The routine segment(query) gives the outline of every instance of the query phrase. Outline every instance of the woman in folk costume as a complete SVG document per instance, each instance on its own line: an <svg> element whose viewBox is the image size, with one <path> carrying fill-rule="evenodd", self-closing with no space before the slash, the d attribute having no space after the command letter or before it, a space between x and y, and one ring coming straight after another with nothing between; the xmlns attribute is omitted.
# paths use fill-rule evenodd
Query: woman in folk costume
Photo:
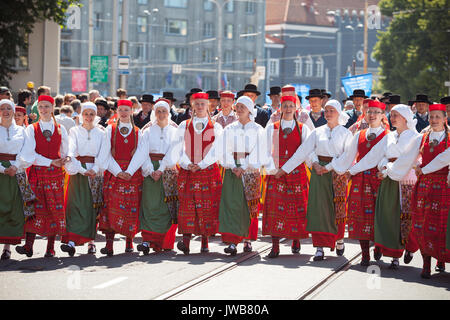
<svg viewBox="0 0 450 320"><path fill-rule="evenodd" d="M28 125L26 108L20 106L16 106L15 111L14 120L15 118L16 125L23 127L25 129Z"/></svg>
<svg viewBox="0 0 450 320"><path fill-rule="evenodd" d="M88 249L88 253L92 254L96 252L94 242L97 231L97 216L103 204L102 196L103 190L103 173L106 169L109 161L110 151L110 140L106 139L106 131L102 127L94 125L97 112L97 106L91 102L86 102L81 105L81 125L72 128L69 133L69 146L68 155L72 160L65 165L66 172L70 175L66 195L66 212L67 232L62 238L61 250L68 253L72 257L76 252L75 246L79 246L89 242Z"/></svg>
<svg viewBox="0 0 450 320"><path fill-rule="evenodd" d="M349 131L354 135L355 133L368 128L369 126L367 119L368 117L367 113L369 102L373 100L369 99L364 99L363 104L361 108L362 114L360 115L355 123L349 127Z"/></svg>
<svg viewBox="0 0 450 320"><path fill-rule="evenodd" d="M68 149L68 135L65 128L57 123L53 114L54 99L50 96L42 95L38 99L38 103L39 121L27 127L26 131L31 141L31 149L35 151L35 160L28 172L28 179L32 189L36 196L36 201L34 202L35 214L32 218L28 219L25 224L26 240L25 245L16 247L16 251L21 254L25 254L30 258L33 254L33 246L36 234L48 237L48 242L45 257L51 257L55 256L54 245L56 235L64 235L66 232L66 224L64 206L64 184L65 174L62 167L71 159L67 157Z"/></svg>
<svg viewBox="0 0 450 320"><path fill-rule="evenodd" d="M260 192L260 176L259 169L264 163L265 149L262 144L265 140L263 127L254 122L256 111L253 101L249 97L243 96L236 101L236 113L239 119L225 128L217 147L219 153L220 163L226 170L223 183L219 214L219 231L222 235L223 242L230 245L223 251L232 255L236 255L237 251L236 247L243 239L248 237L251 219L256 218L259 212Z"/></svg>
<svg viewBox="0 0 450 320"><path fill-rule="evenodd" d="M387 140L386 136L389 132L388 128L383 128L382 124L382 120L386 106L382 103L374 100L369 103L367 113L369 128L360 131L355 134L345 152L339 157L332 160L331 165L337 174L343 174L347 172L352 176L351 187L347 201L347 221L349 234L349 238L359 240L362 251L362 257L361 266L367 266L370 264L370 254L369 256L370 243L374 238L374 225L375 207L378 189L381 182L377 176L377 165L383 158ZM379 259L379 254L376 249L374 258Z"/></svg>
<svg viewBox="0 0 450 320"><path fill-rule="evenodd" d="M296 106L296 98L291 96L283 96L281 100L281 120L271 124L265 129L269 161L266 165L266 169L269 174L266 189L266 196L263 208L263 222L262 231L263 235L272 235L272 250L267 257L274 258L279 255L279 237L286 237L293 240L291 249L293 253L298 253L300 249L300 239L308 238L309 234L306 230L306 213L309 183L304 162L314 148L310 147L310 152L305 152L305 143L310 133L309 128L298 121L295 116Z"/></svg>
<svg viewBox="0 0 450 320"><path fill-rule="evenodd" d="M208 115L208 93L200 92L191 95L191 102L193 109L193 118L181 122L177 134L177 141L181 156L179 163L181 168L178 178L178 195L179 201L178 224L178 233L183 234L183 240L177 243L177 248L187 255L190 251L190 241L192 234L202 235L201 252L209 252L208 245L208 237L217 233L219 225L219 207L222 185L222 181L217 160L217 153L215 146L223 131L222 126L212 121Z"/></svg>
<svg viewBox="0 0 450 320"><path fill-rule="evenodd" d="M410 150L397 160L400 165L404 163L408 164L421 157L421 164L416 166L417 183L415 185L412 197L411 209L412 221L412 233L419 246L423 260L423 267L421 275L424 278L430 278L431 272L431 257L438 259L437 271L444 271L446 262L450 262L450 250L446 249L446 237L448 240L448 217L450 205L450 189L447 180L449 174L450 154L450 131L446 121L446 112L445 105L432 103L429 107L429 115L430 127L412 141Z"/></svg>
<svg viewBox="0 0 450 320"><path fill-rule="evenodd" d="M224 128L234 122L238 120L237 114L233 111L233 107L235 95L232 92L228 91L223 91L220 95L220 106L221 110L218 114L213 117L212 116L212 120L220 124Z"/></svg>
<svg viewBox="0 0 450 320"><path fill-rule="evenodd" d="M349 117L346 112L342 110L341 104L336 100L330 100L325 103L324 114L327 124L319 127L312 132L306 143L313 143L313 151L308 162L312 163L311 175L306 219L307 223L306 231L311 232L313 245L317 250L313 261L319 261L324 259L324 252L323 247L328 247L333 251L336 245L336 252L338 256L344 255L344 239L346 216L346 200L348 180L346 175L340 175L333 171L332 160L342 155L353 136L344 126L347 122Z"/></svg>
<svg viewBox="0 0 450 320"><path fill-rule="evenodd" d="M139 230L139 212L142 189L142 182L143 178L138 164L132 167L131 162L139 145L143 143L142 134L138 127L134 126L132 115L132 102L129 100L118 100L118 118L117 122L110 125L106 128L106 138L111 142L111 150L108 168L104 175L104 185L103 189L104 205L100 214L99 225L99 229L105 233L106 239L106 247L101 249L101 253L109 256L113 256L113 245L115 232L126 236L126 247L125 252L133 252L133 239L135 235Z"/></svg>
<svg viewBox="0 0 450 320"><path fill-rule="evenodd" d="M147 255L152 247L154 251L159 252L163 249L173 249L177 224L178 199L177 196L177 182L178 172L175 166L179 157L179 152L173 152L177 130L178 129L169 123L170 107L166 101L158 100L154 106L151 116L152 125L148 129L144 130L142 135L143 143L139 146L130 166L141 166L143 178L142 196L139 217L139 221L142 238L142 243L137 246L137 249Z"/></svg>
<svg viewBox="0 0 450 320"><path fill-rule="evenodd" d="M414 185L417 180L413 168L414 162L404 163L400 163L396 160L408 152L411 143L418 135L415 129L416 122L413 118L413 114L408 105L399 104L392 109L390 114L392 125L397 129L386 136L387 142L382 160L378 165L378 176L382 181L378 191L378 195L375 208L374 229L374 240L377 254L392 257L391 268L398 268L399 264L398 258L402 256L406 245L406 249L413 244L408 241L409 232L411 228L410 207L411 198Z"/></svg>
<svg viewBox="0 0 450 320"><path fill-rule="evenodd" d="M21 174L26 179L24 169L30 166L34 160L34 152L24 128L15 124L14 118L15 110L15 105L10 99L2 99L0 102L0 243L4 244L1 260L5 260L10 259L11 254L10 245L20 244L23 237L25 220L24 209L24 200L21 192L20 179Z"/></svg>

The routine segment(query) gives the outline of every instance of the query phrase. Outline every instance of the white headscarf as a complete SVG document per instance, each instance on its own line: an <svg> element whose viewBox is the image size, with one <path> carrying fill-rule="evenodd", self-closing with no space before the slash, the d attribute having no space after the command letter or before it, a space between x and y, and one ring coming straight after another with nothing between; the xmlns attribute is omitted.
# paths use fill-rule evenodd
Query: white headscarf
<svg viewBox="0 0 450 320"><path fill-rule="evenodd" d="M241 96L238 100L237 98L236 104L240 103L246 106L250 113L250 115L249 116L251 121L255 121L254 120L257 114L257 110L254 105L253 100L246 96Z"/></svg>
<svg viewBox="0 0 450 320"><path fill-rule="evenodd" d="M83 115L82 117L83 111L88 110L90 109L95 111L96 115L94 119L93 124L96 125L101 121L101 119L98 115L97 117L97 107L94 103L90 102L86 102L81 104L81 110L79 116L78 114L79 124L82 125L83 123Z"/></svg>
<svg viewBox="0 0 450 320"><path fill-rule="evenodd" d="M0 100L0 106L4 104L7 104L11 106L13 110L14 114L15 112L15 106L14 102L8 99L4 99Z"/></svg>
<svg viewBox="0 0 450 320"><path fill-rule="evenodd" d="M391 109L391 113L392 111L396 111L399 112L402 117L407 121L407 125L408 129L413 130L414 132L417 121L417 119L413 119L413 113L410 107L406 105L402 104L398 104Z"/></svg>
<svg viewBox="0 0 450 320"><path fill-rule="evenodd" d="M349 118L349 116L346 112L342 110L342 106L340 102L334 99L327 101L325 106L330 106L336 109L336 110L339 114L339 116L338 121L339 125L345 125L347 122Z"/></svg>
<svg viewBox="0 0 450 320"><path fill-rule="evenodd" d="M157 108L161 107L165 108L168 112L169 116L169 121L170 119L170 107L168 103L162 100L161 100L157 102L156 103L153 107L153 111L151 113L150 117L150 121L152 124L156 124L157 120L156 116L156 112Z"/></svg>

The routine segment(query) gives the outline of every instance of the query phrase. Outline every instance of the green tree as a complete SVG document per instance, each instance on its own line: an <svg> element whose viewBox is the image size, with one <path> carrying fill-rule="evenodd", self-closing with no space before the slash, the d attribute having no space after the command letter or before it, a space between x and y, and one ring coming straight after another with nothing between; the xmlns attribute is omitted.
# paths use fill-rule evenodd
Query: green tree
<svg viewBox="0 0 450 320"><path fill-rule="evenodd" d="M385 32L379 32L378 41L375 47L375 58L380 62L382 86L390 91L400 94L404 101L414 97L418 93L424 93L429 95L430 99L437 101L448 92L443 82L450 80L450 71L449 67L450 55L450 0L381 0L379 4L382 15L392 18L389 26Z"/></svg>
<svg viewBox="0 0 450 320"><path fill-rule="evenodd" d="M19 52L26 52L28 49L28 35L32 33L35 24L40 21L51 20L63 26L66 18L65 13L69 6L73 4L78 4L81 0L11 0L4 2L0 11L0 36L0 83L6 85L16 71L14 68L16 59L18 58Z"/></svg>

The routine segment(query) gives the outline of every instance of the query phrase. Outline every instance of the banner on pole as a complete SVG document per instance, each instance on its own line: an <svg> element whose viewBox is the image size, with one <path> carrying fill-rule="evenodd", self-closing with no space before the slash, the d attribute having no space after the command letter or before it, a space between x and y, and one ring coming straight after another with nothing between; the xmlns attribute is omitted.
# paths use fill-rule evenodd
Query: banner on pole
<svg viewBox="0 0 450 320"><path fill-rule="evenodd" d="M364 90L366 95L369 96L371 95L372 87L372 73L366 73L368 74L363 74L354 76L346 77L341 77L341 80L347 97L352 95L354 90L359 89L360 89Z"/></svg>

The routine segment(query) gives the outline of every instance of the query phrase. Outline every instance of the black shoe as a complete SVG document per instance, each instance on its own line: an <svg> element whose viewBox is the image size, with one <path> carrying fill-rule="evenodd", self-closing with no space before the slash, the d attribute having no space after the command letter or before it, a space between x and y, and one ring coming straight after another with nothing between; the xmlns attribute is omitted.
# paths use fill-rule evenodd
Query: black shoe
<svg viewBox="0 0 450 320"><path fill-rule="evenodd" d="M183 241L179 241L177 244L177 248L181 251L186 255L189 255L190 250L186 246Z"/></svg>
<svg viewBox="0 0 450 320"><path fill-rule="evenodd" d="M96 252L96 248L95 244L88 244L88 254L95 254Z"/></svg>
<svg viewBox="0 0 450 320"><path fill-rule="evenodd" d="M368 259L362 259L360 265L364 267L368 267L370 264L370 260Z"/></svg>
<svg viewBox="0 0 450 320"><path fill-rule="evenodd" d="M73 257L75 253L75 248L67 244L61 244L61 246L60 247L63 252L67 252L71 258L72 257Z"/></svg>
<svg viewBox="0 0 450 320"><path fill-rule="evenodd" d="M337 256L343 256L345 249L345 245L341 244L343 245L343 248L341 249L337 249L337 246L336 248L336 252Z"/></svg>
<svg viewBox="0 0 450 320"><path fill-rule="evenodd" d="M137 250L143 252L144 255L149 255L150 249L150 247L146 246L143 244L138 244L137 246Z"/></svg>
<svg viewBox="0 0 450 320"><path fill-rule="evenodd" d="M25 246L16 246L15 248L16 252L23 255L24 254L28 257L32 257L33 253L33 249L28 250Z"/></svg>
<svg viewBox="0 0 450 320"><path fill-rule="evenodd" d="M201 253L209 253L209 248L207 247L203 247L205 248L201 248Z"/></svg>
<svg viewBox="0 0 450 320"><path fill-rule="evenodd" d="M324 252L320 250L319 250L315 253L317 254L318 251L319 253L320 251L321 255L316 255L314 256L313 261L320 261L324 260Z"/></svg>
<svg viewBox="0 0 450 320"><path fill-rule="evenodd" d="M108 256L108 257L112 257L113 255L113 250L110 250L105 247L101 249L100 252L101 253Z"/></svg>
<svg viewBox="0 0 450 320"><path fill-rule="evenodd" d="M133 247L129 247L125 249L125 253L130 253L134 252L134 248Z"/></svg>
<svg viewBox="0 0 450 320"><path fill-rule="evenodd" d="M409 264L412 261L413 257L412 253L408 251L405 251L404 258L404 262L405 264Z"/></svg>
<svg viewBox="0 0 450 320"><path fill-rule="evenodd" d="M243 251L246 252L252 252L252 246L250 242L244 242L244 246Z"/></svg>
<svg viewBox="0 0 450 320"><path fill-rule="evenodd" d="M4 249L0 259L3 260L9 260L11 256L11 251L6 249Z"/></svg>
<svg viewBox="0 0 450 320"><path fill-rule="evenodd" d="M231 256L235 256L237 253L237 248L235 246L229 245L228 247L224 249L224 252L227 253L231 254Z"/></svg>
<svg viewBox="0 0 450 320"><path fill-rule="evenodd" d="M431 272L423 271L422 270L421 277L421 278L426 279L430 279L431 277Z"/></svg>
<svg viewBox="0 0 450 320"><path fill-rule="evenodd" d="M300 244L299 242L297 247L297 244L293 242L291 248L291 252L295 254L299 253L300 251Z"/></svg>
<svg viewBox="0 0 450 320"><path fill-rule="evenodd" d="M399 260L395 259L397 260L393 260L392 259L391 264L389 267L390 269L397 270L399 269Z"/></svg>
<svg viewBox="0 0 450 320"><path fill-rule="evenodd" d="M51 258L55 256L55 251L52 249L48 250L47 250L44 256L44 257L49 258Z"/></svg>
<svg viewBox="0 0 450 320"><path fill-rule="evenodd" d="M278 251L274 251L273 248L267 256L267 258L274 258L278 257L280 252Z"/></svg>
<svg viewBox="0 0 450 320"><path fill-rule="evenodd" d="M439 262L439 260L435 268L436 273L437 272L445 272L445 262Z"/></svg>
<svg viewBox="0 0 450 320"><path fill-rule="evenodd" d="M374 252L374 259L377 261L381 259L382 255L382 253L381 248L377 247L375 247Z"/></svg>

